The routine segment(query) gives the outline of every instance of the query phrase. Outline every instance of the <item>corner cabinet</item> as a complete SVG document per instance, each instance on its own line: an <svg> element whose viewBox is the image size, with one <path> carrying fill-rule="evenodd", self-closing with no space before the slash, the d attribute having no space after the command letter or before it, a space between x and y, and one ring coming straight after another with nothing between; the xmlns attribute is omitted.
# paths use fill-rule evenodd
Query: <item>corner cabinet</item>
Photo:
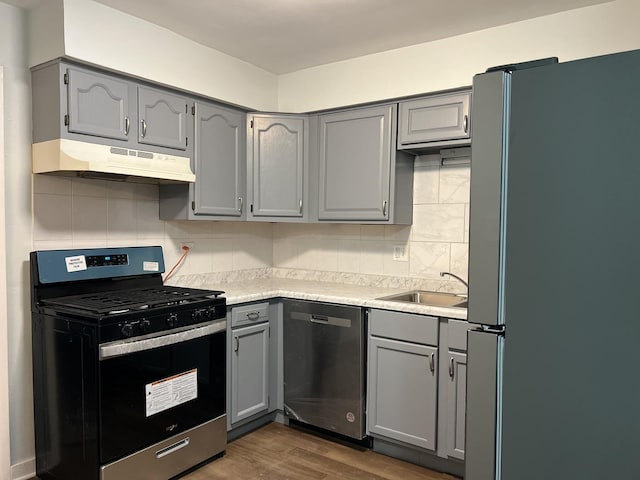
<svg viewBox="0 0 640 480"><path fill-rule="evenodd" d="M391 104L324 114L318 117L319 132L318 171L318 221L354 221L368 223L412 223L413 158L401 152L397 152L395 146L397 104Z"/></svg>
<svg viewBox="0 0 640 480"><path fill-rule="evenodd" d="M371 435L395 440L433 451L436 449L438 382L438 319L433 317L378 310L372 310L369 317L368 401L367 418L368 430Z"/></svg>
<svg viewBox="0 0 640 480"><path fill-rule="evenodd" d="M245 155L245 124L246 114L242 111L225 107L209 102L197 100L192 111L195 121L193 168L196 175L196 182L188 185L160 185L160 219L165 220L188 219L215 220L240 220L245 218L245 188L246 182Z"/></svg>
<svg viewBox="0 0 640 480"><path fill-rule="evenodd" d="M471 137L471 118L470 114L471 96L471 90L430 96L401 102L399 108L398 149L426 150L469 145Z"/></svg>
<svg viewBox="0 0 640 480"><path fill-rule="evenodd" d="M253 114L247 117L247 198L249 205L247 219L257 221L305 221L307 217L307 193L309 145L309 137L308 116Z"/></svg>

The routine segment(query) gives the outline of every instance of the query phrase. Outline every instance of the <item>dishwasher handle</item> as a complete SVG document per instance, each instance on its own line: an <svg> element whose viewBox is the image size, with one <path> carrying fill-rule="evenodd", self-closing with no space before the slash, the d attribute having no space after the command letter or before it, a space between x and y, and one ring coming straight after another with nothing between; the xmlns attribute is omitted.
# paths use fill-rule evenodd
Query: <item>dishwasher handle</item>
<svg viewBox="0 0 640 480"><path fill-rule="evenodd" d="M314 314L302 312L291 312L290 317L292 320L296 320L305 321L321 325L325 325L343 327L349 328L352 324L352 320L347 318L336 317L324 315Z"/></svg>

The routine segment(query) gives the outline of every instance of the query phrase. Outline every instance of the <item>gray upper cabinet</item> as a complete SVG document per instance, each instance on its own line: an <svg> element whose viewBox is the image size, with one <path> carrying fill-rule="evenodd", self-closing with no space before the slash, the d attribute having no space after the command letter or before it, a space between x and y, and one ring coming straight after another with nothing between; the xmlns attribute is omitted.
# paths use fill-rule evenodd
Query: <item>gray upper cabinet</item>
<svg viewBox="0 0 640 480"><path fill-rule="evenodd" d="M65 77L68 87L68 112L66 120L70 132L82 134L123 140L127 140L130 132L131 125L129 85L126 81L104 75L75 68L69 68Z"/></svg>
<svg viewBox="0 0 640 480"><path fill-rule="evenodd" d="M245 220L246 159L245 154L246 145L245 116L243 111L229 108L205 101L196 100L193 112L195 119L194 150L193 169L196 175L195 183L187 185L160 185L160 218L164 220L178 220L182 219L201 220Z"/></svg>
<svg viewBox="0 0 640 480"><path fill-rule="evenodd" d="M195 167L196 181L194 187L194 214L199 215L215 215L237 217L242 216L244 207L245 163L245 116L244 112L229 109L204 102L197 101L195 105Z"/></svg>
<svg viewBox="0 0 640 480"><path fill-rule="evenodd" d="M470 143L471 130L470 117L471 91L465 91L456 93L437 95L401 102L399 108L398 149L413 149L465 145Z"/></svg>
<svg viewBox="0 0 640 480"><path fill-rule="evenodd" d="M255 114L248 117L248 156L248 185L247 194L250 207L248 218L252 220L280 221L295 220L302 221L306 216L306 184L308 164L308 118L304 116L292 116Z"/></svg>
<svg viewBox="0 0 640 480"><path fill-rule="evenodd" d="M342 221L404 223L411 223L412 178L413 170L412 159L401 152L397 157L395 147L396 105L392 104L319 115L318 192L318 220L323 221Z"/></svg>
<svg viewBox="0 0 640 480"><path fill-rule="evenodd" d="M189 107L189 100L185 97L148 87L138 86L138 116L139 120L138 137L139 143L183 150L187 150L187 118Z"/></svg>

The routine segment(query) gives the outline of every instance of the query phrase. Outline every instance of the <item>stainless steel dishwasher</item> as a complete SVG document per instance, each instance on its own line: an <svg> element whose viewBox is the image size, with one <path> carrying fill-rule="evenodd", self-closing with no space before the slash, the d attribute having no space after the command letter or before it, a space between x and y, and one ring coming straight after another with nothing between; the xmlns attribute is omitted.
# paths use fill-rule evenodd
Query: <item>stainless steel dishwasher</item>
<svg viewBox="0 0 640 480"><path fill-rule="evenodd" d="M285 414L291 419L359 440L365 438L365 372L366 344L364 310L358 307L343 306L304 301L284 300L283 348L284 352L284 400Z"/></svg>

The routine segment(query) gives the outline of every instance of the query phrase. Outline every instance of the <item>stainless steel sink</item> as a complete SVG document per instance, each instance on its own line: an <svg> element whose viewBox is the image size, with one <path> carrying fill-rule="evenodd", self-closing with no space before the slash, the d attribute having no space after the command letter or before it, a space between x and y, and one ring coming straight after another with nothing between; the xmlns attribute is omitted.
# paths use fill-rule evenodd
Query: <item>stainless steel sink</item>
<svg viewBox="0 0 640 480"><path fill-rule="evenodd" d="M399 302L420 304L432 306L459 308L467 308L468 301L466 296L446 293L416 290L379 298L377 300L395 301Z"/></svg>

